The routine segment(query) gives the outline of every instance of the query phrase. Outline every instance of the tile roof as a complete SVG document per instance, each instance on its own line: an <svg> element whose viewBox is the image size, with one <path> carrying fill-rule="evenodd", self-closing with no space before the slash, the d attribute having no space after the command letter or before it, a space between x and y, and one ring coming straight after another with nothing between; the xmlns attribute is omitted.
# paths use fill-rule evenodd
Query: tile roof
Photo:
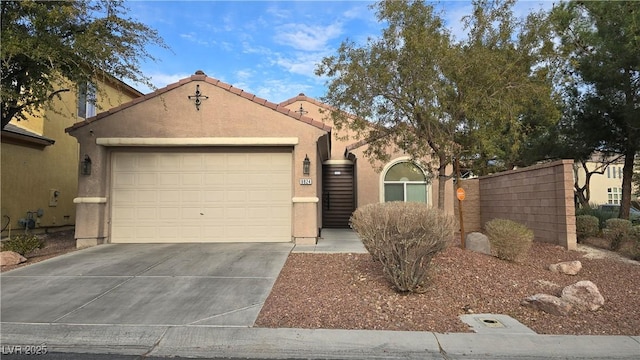
<svg viewBox="0 0 640 360"><path fill-rule="evenodd" d="M26 139L29 139L37 143L44 145L53 145L55 142L55 140L49 138L27 130L10 123L9 122L2 130L3 133L8 135L10 134L14 137Z"/></svg>
<svg viewBox="0 0 640 360"><path fill-rule="evenodd" d="M303 93L300 93L298 96L291 98L280 103L278 104L281 106L287 106L296 102L301 101L306 101L318 106L326 109L335 110L335 108L327 104L321 102L313 98L307 96Z"/></svg>
<svg viewBox="0 0 640 360"><path fill-rule="evenodd" d="M69 132L87 125L91 123L128 108L134 105L151 99L157 97L174 89L194 81L203 81L217 87L271 109L300 121L308 124L325 131L331 131L331 127L320 122L289 109L282 105L270 102L265 99L259 97L214 78L209 77L200 70L189 77L145 95L134 99L126 103L116 107L68 127L65 131Z"/></svg>
<svg viewBox="0 0 640 360"><path fill-rule="evenodd" d="M287 106L299 101L306 101L325 109L332 110L339 110L334 107L307 96L303 93L300 93L298 96L288 99L278 104L282 106ZM383 137L388 136L388 132L386 132L374 138L369 138L360 140L354 143L347 146L345 150L345 155L352 151L358 148L366 145L372 141L378 140ZM346 113L348 117L355 117L354 115ZM376 126L375 124L371 124L372 126Z"/></svg>

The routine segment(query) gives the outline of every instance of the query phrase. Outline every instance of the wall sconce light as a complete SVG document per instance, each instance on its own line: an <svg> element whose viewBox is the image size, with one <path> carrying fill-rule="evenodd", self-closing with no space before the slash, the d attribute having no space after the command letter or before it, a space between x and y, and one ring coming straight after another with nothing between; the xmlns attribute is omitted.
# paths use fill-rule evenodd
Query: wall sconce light
<svg viewBox="0 0 640 360"><path fill-rule="evenodd" d="M81 161L80 166L80 171L82 175L91 175L91 168L92 162L89 156L87 155L85 155L84 159Z"/></svg>
<svg viewBox="0 0 640 360"><path fill-rule="evenodd" d="M305 158L303 161L303 174L305 175L309 175L310 173L310 166L311 164L310 159L309 159L307 154L306 153Z"/></svg>

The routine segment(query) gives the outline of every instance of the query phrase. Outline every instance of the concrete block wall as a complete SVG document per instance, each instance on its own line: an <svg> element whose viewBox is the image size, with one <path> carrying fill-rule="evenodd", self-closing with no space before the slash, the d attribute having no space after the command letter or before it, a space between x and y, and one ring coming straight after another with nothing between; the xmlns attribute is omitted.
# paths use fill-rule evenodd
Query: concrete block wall
<svg viewBox="0 0 640 360"><path fill-rule="evenodd" d="M480 190L479 179L475 178L476 179L470 179L460 180L460 185L465 191L465 200L462 201L462 216L465 233L476 232L482 232L483 224L481 220L480 201ZM459 203L454 190L454 213L459 225L460 222Z"/></svg>
<svg viewBox="0 0 640 360"><path fill-rule="evenodd" d="M534 231L535 241L547 242L562 246L572 251L577 247L576 239L575 216L573 185L573 160L560 160L552 162L481 177L479 181L480 204L479 209L481 225L494 218L508 219L525 224Z"/></svg>

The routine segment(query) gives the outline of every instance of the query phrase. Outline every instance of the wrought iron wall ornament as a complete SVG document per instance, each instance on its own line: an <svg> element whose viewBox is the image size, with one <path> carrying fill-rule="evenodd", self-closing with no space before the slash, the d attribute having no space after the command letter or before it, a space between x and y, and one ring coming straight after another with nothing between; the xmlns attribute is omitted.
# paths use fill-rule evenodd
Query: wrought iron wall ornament
<svg viewBox="0 0 640 360"><path fill-rule="evenodd" d="M196 90L194 95L190 95L187 97L191 100L195 100L195 105L197 110L199 111L199 108L202 102L202 99L208 99L209 97L202 94L199 89L199 85L200 84L196 85Z"/></svg>
<svg viewBox="0 0 640 360"><path fill-rule="evenodd" d="M305 110L304 111L302 104L300 104L300 107L298 111L295 112L299 113L301 116L306 114L309 112Z"/></svg>

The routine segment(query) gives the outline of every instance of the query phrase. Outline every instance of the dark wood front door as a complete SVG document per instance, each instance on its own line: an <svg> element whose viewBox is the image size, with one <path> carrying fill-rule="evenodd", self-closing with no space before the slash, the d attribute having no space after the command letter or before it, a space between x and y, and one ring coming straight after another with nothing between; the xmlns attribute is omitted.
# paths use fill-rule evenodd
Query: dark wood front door
<svg viewBox="0 0 640 360"><path fill-rule="evenodd" d="M354 186L354 168L352 164L345 164L333 165L323 165L323 195L322 202L323 210L322 214L323 224L323 228L349 228L349 221L352 214L355 209Z"/></svg>

